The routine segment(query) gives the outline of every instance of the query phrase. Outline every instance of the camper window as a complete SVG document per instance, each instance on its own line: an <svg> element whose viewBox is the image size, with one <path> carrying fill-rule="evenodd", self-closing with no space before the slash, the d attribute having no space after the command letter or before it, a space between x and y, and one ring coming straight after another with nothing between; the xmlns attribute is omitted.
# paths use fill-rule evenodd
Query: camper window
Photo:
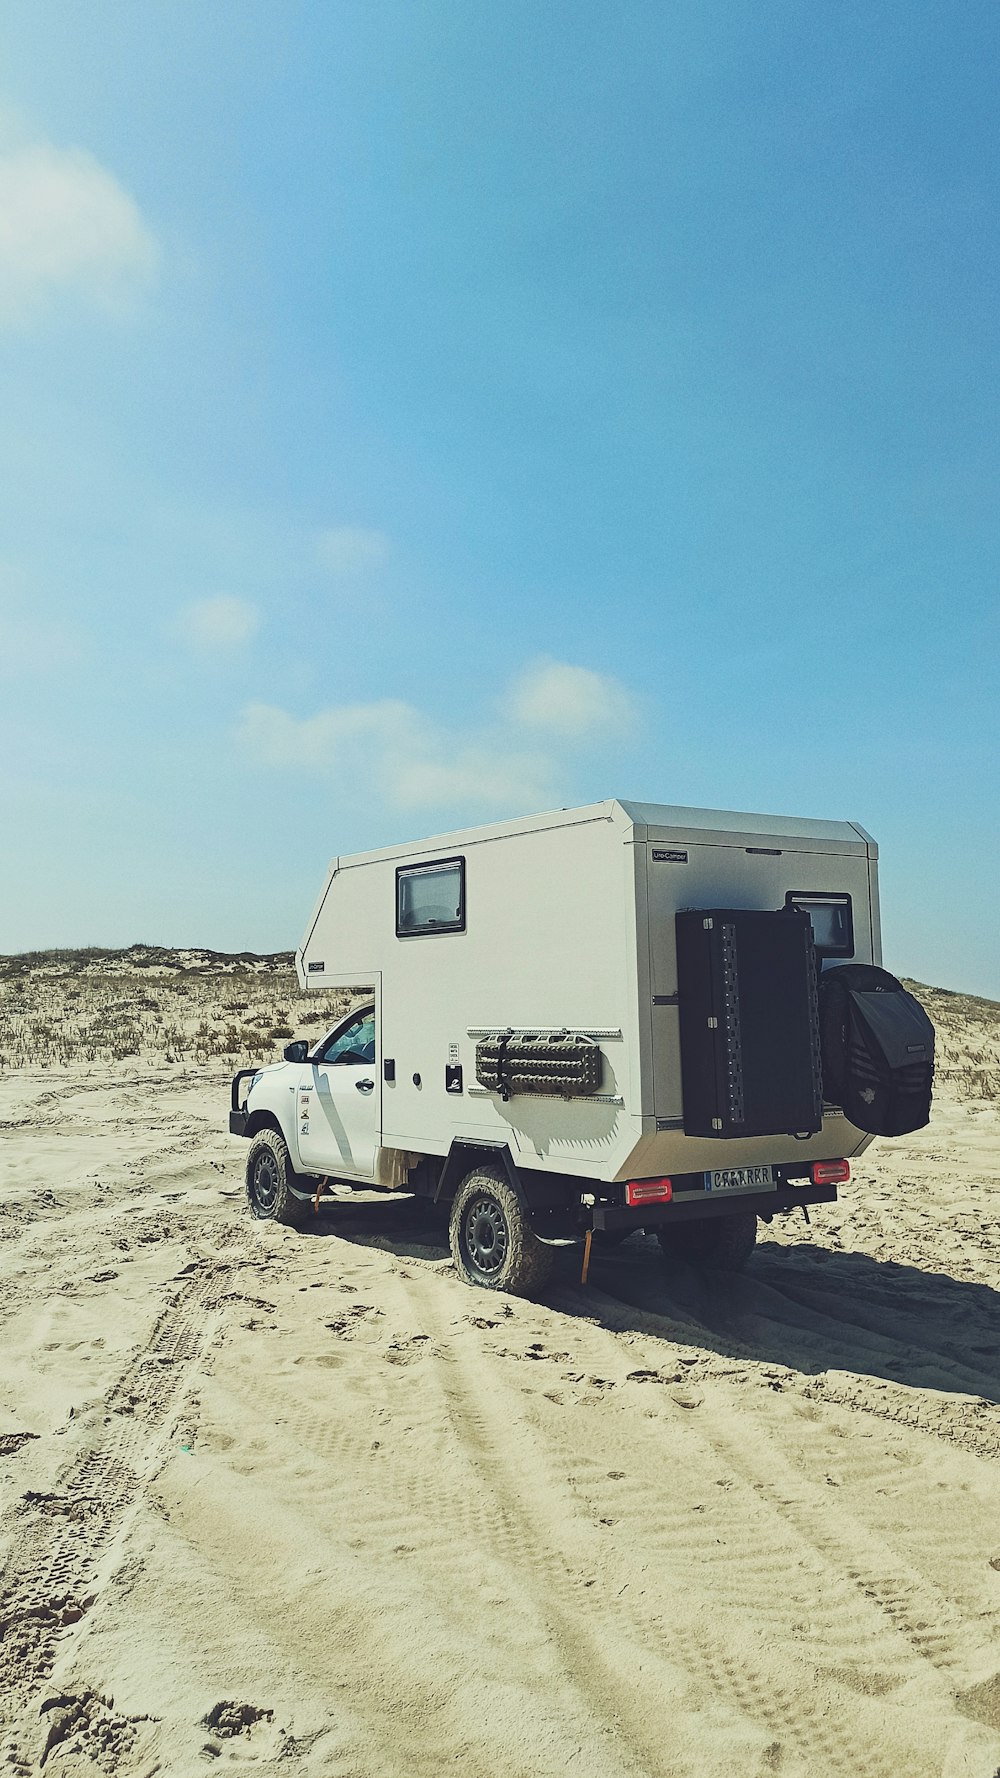
<svg viewBox="0 0 1000 1778"><path fill-rule="evenodd" d="M854 943L851 896L847 894L803 892L789 891L786 896L786 905L808 913L812 924L814 944L820 957L841 956L854 956Z"/></svg>
<svg viewBox="0 0 1000 1778"><path fill-rule="evenodd" d="M407 936L465 930L465 862L463 858L452 858L432 864L401 868L396 871L396 936Z"/></svg>

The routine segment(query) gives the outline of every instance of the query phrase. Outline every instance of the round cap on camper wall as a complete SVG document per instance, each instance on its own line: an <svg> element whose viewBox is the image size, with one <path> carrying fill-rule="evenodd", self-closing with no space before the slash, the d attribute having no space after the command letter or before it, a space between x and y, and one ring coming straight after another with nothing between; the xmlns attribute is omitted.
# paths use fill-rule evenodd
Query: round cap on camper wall
<svg viewBox="0 0 1000 1778"><path fill-rule="evenodd" d="M420 1073L414 1073L412 1077L413 1083L418 1088L422 1085Z"/></svg>

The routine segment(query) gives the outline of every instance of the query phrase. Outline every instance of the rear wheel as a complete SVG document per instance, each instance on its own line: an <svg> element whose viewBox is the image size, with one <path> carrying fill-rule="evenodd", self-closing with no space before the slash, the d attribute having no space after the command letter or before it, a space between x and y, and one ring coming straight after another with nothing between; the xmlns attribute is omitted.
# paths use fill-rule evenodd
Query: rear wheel
<svg viewBox="0 0 1000 1778"><path fill-rule="evenodd" d="M657 1238L667 1261L682 1262L711 1269L734 1271L742 1269L753 1252L757 1236L757 1218L754 1212L744 1211L718 1217L679 1223L672 1227L664 1225L657 1229Z"/></svg>
<svg viewBox="0 0 1000 1778"><path fill-rule="evenodd" d="M450 1247L456 1268L465 1281L479 1287L522 1295L534 1294L548 1282L554 1269L554 1250L539 1240L525 1216L517 1195L507 1179L485 1167L472 1171L461 1184L452 1206L449 1228Z"/></svg>
<svg viewBox="0 0 1000 1778"><path fill-rule="evenodd" d="M305 1221L310 1206L293 1196L291 1183L303 1178L294 1172L287 1147L281 1133L271 1128L264 1128L252 1141L247 1159L246 1183L249 1206L254 1218L273 1221L296 1227Z"/></svg>

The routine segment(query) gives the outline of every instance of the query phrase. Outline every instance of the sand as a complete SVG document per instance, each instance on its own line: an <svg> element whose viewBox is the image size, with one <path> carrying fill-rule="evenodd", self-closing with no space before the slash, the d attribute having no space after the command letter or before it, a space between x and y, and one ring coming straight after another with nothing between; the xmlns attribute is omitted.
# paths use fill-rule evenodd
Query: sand
<svg viewBox="0 0 1000 1778"><path fill-rule="evenodd" d="M441 1230L409 1201L342 1200L303 1234L249 1219L241 1192L245 1144L227 1134L228 1064L130 1055L0 1071L0 1561L0 1766L21 1774L272 1772L322 1777L617 1778L994 1778L1000 1764L1000 1103L994 1095L1000 1009L942 998L946 1064L931 1128L869 1151L838 1205L771 1226L742 1279L669 1272L644 1236L595 1258L587 1288L567 1275L540 1304L469 1290L453 1274Z"/></svg>

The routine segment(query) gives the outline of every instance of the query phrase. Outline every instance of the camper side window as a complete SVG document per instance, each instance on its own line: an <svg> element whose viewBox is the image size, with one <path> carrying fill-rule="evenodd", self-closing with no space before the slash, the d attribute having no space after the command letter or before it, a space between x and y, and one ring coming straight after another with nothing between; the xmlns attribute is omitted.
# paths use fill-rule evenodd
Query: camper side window
<svg viewBox="0 0 1000 1778"><path fill-rule="evenodd" d="M399 937L435 933L461 931L465 930L465 858L453 858L426 865L399 868L396 873L396 932Z"/></svg>

